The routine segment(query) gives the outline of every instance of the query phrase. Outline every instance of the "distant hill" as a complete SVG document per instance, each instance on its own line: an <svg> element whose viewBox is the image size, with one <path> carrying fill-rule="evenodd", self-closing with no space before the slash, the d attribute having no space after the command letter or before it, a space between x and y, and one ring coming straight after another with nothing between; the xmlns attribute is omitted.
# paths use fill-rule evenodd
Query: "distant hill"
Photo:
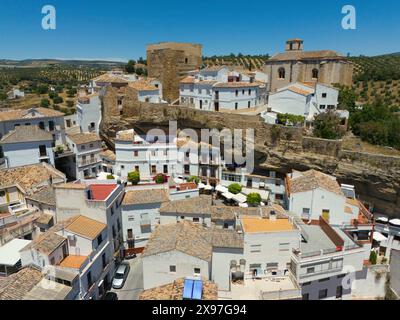
<svg viewBox="0 0 400 320"><path fill-rule="evenodd" d="M18 60L0 59L0 67L28 68L33 68L37 67L40 68L52 66L56 65L61 66L70 66L91 67L102 68L119 67L124 65L124 62L109 61L101 60L70 60L48 59L32 59Z"/></svg>

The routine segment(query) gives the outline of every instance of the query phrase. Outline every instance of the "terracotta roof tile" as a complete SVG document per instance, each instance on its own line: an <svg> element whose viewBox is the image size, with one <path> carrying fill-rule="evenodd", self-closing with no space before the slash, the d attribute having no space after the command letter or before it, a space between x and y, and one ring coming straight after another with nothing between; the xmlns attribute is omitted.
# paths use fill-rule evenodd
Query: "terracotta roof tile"
<svg viewBox="0 0 400 320"><path fill-rule="evenodd" d="M64 113L52 109L39 107L33 107L35 108L25 109L17 109L9 111L4 111L0 112L0 121L6 121L19 120L35 118L61 117L63 117Z"/></svg>
<svg viewBox="0 0 400 320"><path fill-rule="evenodd" d="M290 187L290 193L293 193L309 191L317 188L321 188L334 193L344 196L344 195L338 182L330 176L326 174L319 172L315 170L309 170L301 173L301 175L294 178L288 178L290 179L289 183Z"/></svg>
<svg viewBox="0 0 400 320"><path fill-rule="evenodd" d="M89 239L92 240L96 239L99 234L106 228L105 224L95 220L89 218L82 215L80 215L71 223L66 226L65 229L70 232L84 237Z"/></svg>
<svg viewBox="0 0 400 320"><path fill-rule="evenodd" d="M160 203L165 202L169 200L169 195L167 189L146 189L142 190L130 190L126 191L122 204L123 205L145 204L154 203Z"/></svg>
<svg viewBox="0 0 400 320"><path fill-rule="evenodd" d="M93 142L101 141L100 136L94 133L78 133L80 134L76 134L69 136L68 137L76 144L83 144Z"/></svg>

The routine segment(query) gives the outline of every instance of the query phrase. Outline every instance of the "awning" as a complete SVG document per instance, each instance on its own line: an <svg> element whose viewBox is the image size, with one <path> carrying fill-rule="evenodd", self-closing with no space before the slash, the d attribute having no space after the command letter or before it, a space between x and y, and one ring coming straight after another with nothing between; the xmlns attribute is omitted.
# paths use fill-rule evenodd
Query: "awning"
<svg viewBox="0 0 400 320"><path fill-rule="evenodd" d="M214 188L210 185L205 185L204 189L207 190L211 190Z"/></svg>
<svg viewBox="0 0 400 320"><path fill-rule="evenodd" d="M239 193L240 194L236 194L231 198L235 201L239 203L243 203L247 201L247 197L243 194Z"/></svg>
<svg viewBox="0 0 400 320"><path fill-rule="evenodd" d="M205 184L204 184L200 182L198 185L199 190L200 189L204 189L205 188Z"/></svg>
<svg viewBox="0 0 400 320"><path fill-rule="evenodd" d="M400 219L393 219L388 221L390 222L388 223L398 226L400 226Z"/></svg>
<svg viewBox="0 0 400 320"><path fill-rule="evenodd" d="M222 196L227 199L229 200L233 198L234 194L229 192L224 192L226 193L222 193Z"/></svg>
<svg viewBox="0 0 400 320"><path fill-rule="evenodd" d="M225 187L221 185L217 185L215 189L215 190L219 192L224 193L228 192L228 188Z"/></svg>
<svg viewBox="0 0 400 320"><path fill-rule="evenodd" d="M388 222L388 218L384 217L379 217L375 220L377 221L384 222L382 223L387 223Z"/></svg>
<svg viewBox="0 0 400 320"><path fill-rule="evenodd" d="M373 239L378 242L384 241L388 239L385 236L379 232L375 231L373 234Z"/></svg>
<svg viewBox="0 0 400 320"><path fill-rule="evenodd" d="M183 179L177 178L175 178L173 179L176 184L184 183L185 181Z"/></svg>
<svg viewBox="0 0 400 320"><path fill-rule="evenodd" d="M239 207L247 208L248 206L248 204L246 203L239 203Z"/></svg>

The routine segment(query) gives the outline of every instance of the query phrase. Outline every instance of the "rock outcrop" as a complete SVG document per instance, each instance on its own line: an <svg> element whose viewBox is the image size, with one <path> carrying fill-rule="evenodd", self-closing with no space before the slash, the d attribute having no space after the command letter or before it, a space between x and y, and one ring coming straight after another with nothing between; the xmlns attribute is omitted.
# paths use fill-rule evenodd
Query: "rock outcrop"
<svg viewBox="0 0 400 320"><path fill-rule="evenodd" d="M142 133L153 128L163 128L167 133L169 120L177 120L178 129L191 128L197 130L204 128L229 129L244 129L253 128L255 135L255 154L256 170L259 174L266 170L275 170L282 173L287 173L292 169L302 170L315 169L326 173L335 175L341 183L354 184L358 195L362 200L374 205L375 211L393 216L400 217L400 157L394 157L377 154L370 154L343 150L341 141L327 140L306 136L300 128L292 128L265 124L260 117L226 113L205 111L184 107L143 103L131 99L123 105L121 116L116 115L105 117L102 126L102 134L108 141L111 146L116 132L123 129L134 128ZM113 109L104 99L103 108L103 113Z"/></svg>

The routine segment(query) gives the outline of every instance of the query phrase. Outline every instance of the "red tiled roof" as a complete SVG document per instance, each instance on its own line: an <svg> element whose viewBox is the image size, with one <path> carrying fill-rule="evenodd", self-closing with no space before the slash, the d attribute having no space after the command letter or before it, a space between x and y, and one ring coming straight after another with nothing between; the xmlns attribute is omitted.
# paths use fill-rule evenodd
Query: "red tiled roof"
<svg viewBox="0 0 400 320"><path fill-rule="evenodd" d="M116 184L93 184L88 188L90 188L92 196L92 200L105 200L111 193L116 187Z"/></svg>

